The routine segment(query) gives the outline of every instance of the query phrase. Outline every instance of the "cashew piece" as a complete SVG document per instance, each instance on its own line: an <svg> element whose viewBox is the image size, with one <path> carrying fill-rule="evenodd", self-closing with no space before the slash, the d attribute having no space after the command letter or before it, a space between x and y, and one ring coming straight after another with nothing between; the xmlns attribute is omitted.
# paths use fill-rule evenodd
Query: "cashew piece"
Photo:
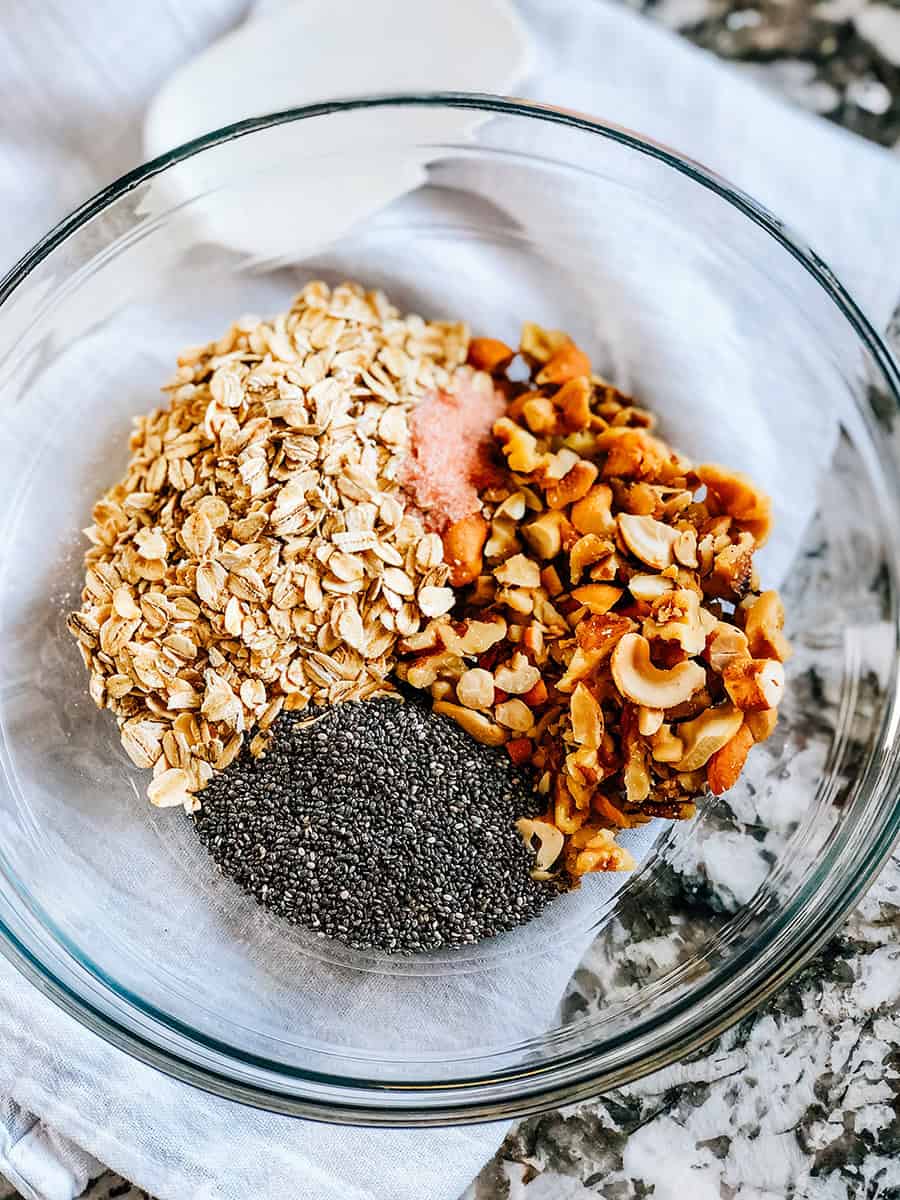
<svg viewBox="0 0 900 1200"><path fill-rule="evenodd" d="M455 587L460 587L473 581L481 571L483 550L488 533L488 525L482 516L476 513L463 518L449 526L443 535L444 557L451 569L450 582Z"/></svg>
<svg viewBox="0 0 900 1200"><path fill-rule="evenodd" d="M738 708L746 712L756 712L777 708L783 694L785 683L784 667L776 660L745 659L729 664L723 672L723 682L730 698Z"/></svg>
<svg viewBox="0 0 900 1200"><path fill-rule="evenodd" d="M521 527L521 534L537 556L544 560L550 560L560 553L562 546L562 528L565 519L560 512L548 511Z"/></svg>
<svg viewBox="0 0 900 1200"><path fill-rule="evenodd" d="M505 744L508 739L508 733L481 713L446 701L436 701L433 706L434 712L451 718L477 741L484 745L499 746Z"/></svg>
<svg viewBox="0 0 900 1200"><path fill-rule="evenodd" d="M521 695L527 693L541 678L540 670L532 665L524 654L517 652L510 661L508 665L499 667L495 672L493 681L499 689L513 695Z"/></svg>
<svg viewBox="0 0 900 1200"><path fill-rule="evenodd" d="M650 737L651 755L655 761L665 763L676 763L683 757L684 749L682 740L673 734L669 724L662 724L655 734Z"/></svg>
<svg viewBox="0 0 900 1200"><path fill-rule="evenodd" d="M733 663L751 658L746 636L739 628L724 621L717 621L712 631L706 656L713 670L720 674Z"/></svg>
<svg viewBox="0 0 900 1200"><path fill-rule="evenodd" d="M534 717L531 711L523 701L517 698L513 698L497 705L493 712L499 724L518 733L526 733L534 724Z"/></svg>
<svg viewBox="0 0 900 1200"><path fill-rule="evenodd" d="M595 698L583 683L578 683L570 697L570 715L572 723L572 732L576 743L596 749L601 743L604 731L604 721L602 711Z"/></svg>
<svg viewBox="0 0 900 1200"><path fill-rule="evenodd" d="M614 681L621 694L636 704L646 708L668 709L686 701L706 683L705 670L697 663L687 660L668 670L657 669L651 662L649 642L637 633L626 633L617 644L611 657L611 669Z"/></svg>
<svg viewBox="0 0 900 1200"><path fill-rule="evenodd" d="M733 738L743 723L743 713L728 703L707 710L693 720L681 723L678 727L678 735L683 744L683 756L674 766L679 773L692 772L704 766L714 754Z"/></svg>
<svg viewBox="0 0 900 1200"><path fill-rule="evenodd" d="M675 581L667 576L646 574L636 574L629 580L628 587L635 599L645 601L653 601L666 593L675 589Z"/></svg>
<svg viewBox="0 0 900 1200"><path fill-rule="evenodd" d="M494 679L487 670L475 667L465 672L458 681L456 687L456 694L459 701L464 707L474 709L485 709L490 708L494 701L495 688Z"/></svg>
<svg viewBox="0 0 900 1200"><path fill-rule="evenodd" d="M653 709L642 707L638 711L638 730L641 735L646 737L650 737L657 733L662 727L664 718L664 712L660 709Z"/></svg>
<svg viewBox="0 0 900 1200"><path fill-rule="evenodd" d="M747 608L745 631L751 653L754 657L776 659L783 663L791 656L790 644L782 631L784 623L784 609L778 593L774 591L766 591L761 594L752 605Z"/></svg>
<svg viewBox="0 0 900 1200"><path fill-rule="evenodd" d="M625 544L632 554L645 564L661 570L673 564L674 546L681 536L680 532L648 516L638 516L626 513L618 513L617 520L620 533Z"/></svg>
<svg viewBox="0 0 900 1200"><path fill-rule="evenodd" d="M546 821L521 818L516 822L516 826L527 847L532 848L534 839L538 840L535 863L535 874L548 872L562 851L564 843L563 833L553 825Z"/></svg>
<svg viewBox="0 0 900 1200"><path fill-rule="evenodd" d="M540 569L537 563L529 559L524 554L516 554L504 562L494 570L494 576L501 585L513 587L522 587L530 589L538 588L540 584Z"/></svg>

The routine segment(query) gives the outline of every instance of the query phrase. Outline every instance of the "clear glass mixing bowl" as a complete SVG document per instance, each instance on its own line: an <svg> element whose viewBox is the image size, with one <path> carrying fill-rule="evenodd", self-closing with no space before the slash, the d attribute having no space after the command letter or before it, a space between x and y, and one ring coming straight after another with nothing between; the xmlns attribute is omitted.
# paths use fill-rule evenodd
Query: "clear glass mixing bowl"
<svg viewBox="0 0 900 1200"><path fill-rule="evenodd" d="M278 1111L350 1122L436 1124L520 1114L601 1091L671 1061L734 1021L796 970L839 922L883 861L900 827L897 791L897 536L900 508L890 430L900 399L900 377L880 338L820 261L754 202L687 160L629 133L569 113L483 97L419 96L331 104L246 122L190 144L124 178L77 211L22 260L0 287L2 442L0 921L3 953L78 1020L136 1056L201 1087ZM745 406L762 390L784 391L784 403L746 416L747 436L763 448L791 441L801 476L805 443L790 423L796 404L813 405L830 450L814 496L793 498L783 528L802 532L805 500L816 514L804 535L779 551L794 654L782 722L731 795L705 805L696 822L658 826L654 846L619 891L593 879L531 926L475 949L400 960L344 951L276 921L217 873L182 816L146 805L142 778L120 750L113 721L88 700L81 661L63 621L79 590L81 537L94 495L122 473L130 416L154 404L182 346L215 338L238 313L278 311L306 278L357 278L386 289L402 308L468 319L477 330L513 339L523 318L570 330L608 373L675 418L673 436L692 438L706 396L740 429Z"/></svg>

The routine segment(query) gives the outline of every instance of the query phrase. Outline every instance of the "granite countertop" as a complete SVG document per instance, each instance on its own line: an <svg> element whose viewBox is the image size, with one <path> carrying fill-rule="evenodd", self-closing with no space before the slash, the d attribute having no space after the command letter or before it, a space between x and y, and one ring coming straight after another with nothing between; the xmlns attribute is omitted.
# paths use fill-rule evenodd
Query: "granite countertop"
<svg viewBox="0 0 900 1200"><path fill-rule="evenodd" d="M743 4L735 0L632 0L630 5L737 66L742 71L801 106L869 139L900 152L900 4L859 0L767 0Z"/></svg>
<svg viewBox="0 0 900 1200"><path fill-rule="evenodd" d="M644 1200L898 1200L900 1196L900 856L896 854L843 929L795 979L758 1011L692 1057L594 1101L531 1118L517 1124L462 1200ZM633 6L798 104L900 153L900 3L869 3L865 0L752 0L634 0ZM891 329L894 348L900 352L900 308Z"/></svg>
<svg viewBox="0 0 900 1200"><path fill-rule="evenodd" d="M691 1058L591 1102L518 1122L461 1200L642 1200L886 1200L900 1200L900 857L896 854L851 918L810 965L762 1008ZM806 108L900 153L900 2L781 0L633 0L633 6ZM88 1200L136 1200L147 1195L108 1172L87 1191ZM893 338L900 351L900 311Z"/></svg>

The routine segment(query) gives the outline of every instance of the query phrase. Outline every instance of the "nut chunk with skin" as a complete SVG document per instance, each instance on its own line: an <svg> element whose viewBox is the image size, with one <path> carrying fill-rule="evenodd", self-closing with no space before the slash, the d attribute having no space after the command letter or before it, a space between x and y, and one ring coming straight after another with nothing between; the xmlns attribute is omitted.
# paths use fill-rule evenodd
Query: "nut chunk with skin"
<svg viewBox="0 0 900 1200"><path fill-rule="evenodd" d="M584 352L563 332L524 326L514 382L506 375L514 353L502 343L480 338L471 343L469 363L492 374L508 405L493 427L498 472L481 494L481 511L445 529L442 542L458 600L452 613L431 621L419 635L398 642L400 678L431 691L435 709L452 717L482 743L505 747L516 765L530 764L547 807L541 819L522 823L521 834L537 849L536 874L565 873L574 881L587 872L630 869L634 863L615 835L655 817L690 818L701 793L720 794L734 785L754 744L772 735L785 682L783 664L790 655L778 593L760 590L753 555L771 531L770 500L745 476L716 465L694 466L655 434L653 416L596 374Z"/></svg>

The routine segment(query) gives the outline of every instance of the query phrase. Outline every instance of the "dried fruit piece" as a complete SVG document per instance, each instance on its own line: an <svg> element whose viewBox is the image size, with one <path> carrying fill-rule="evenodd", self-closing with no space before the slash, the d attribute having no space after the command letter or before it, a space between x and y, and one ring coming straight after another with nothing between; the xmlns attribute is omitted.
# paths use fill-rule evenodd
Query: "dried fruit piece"
<svg viewBox="0 0 900 1200"><path fill-rule="evenodd" d="M503 342L493 338L485 337L477 337L470 341L467 359L468 363L477 369L493 374L502 372L510 364L516 352Z"/></svg>
<svg viewBox="0 0 900 1200"><path fill-rule="evenodd" d="M539 707L546 703L549 695L547 687L542 678L538 679L530 689L521 696L522 700L531 708Z"/></svg>
<svg viewBox="0 0 900 1200"><path fill-rule="evenodd" d="M450 568L450 582L455 587L461 587L471 582L480 574L482 566L482 553L487 537L489 529L487 522L481 514L472 514L450 525L443 535L444 557Z"/></svg>
<svg viewBox="0 0 900 1200"><path fill-rule="evenodd" d="M589 357L573 343L569 342L556 349L536 377L536 383L540 386L551 384L562 384L579 376L590 376L592 367Z"/></svg>
<svg viewBox="0 0 900 1200"><path fill-rule="evenodd" d="M746 724L742 724L737 733L722 747L711 756L707 768L707 782L713 795L721 795L735 784L742 770L749 752L755 740L751 731Z"/></svg>
<svg viewBox="0 0 900 1200"><path fill-rule="evenodd" d="M707 489L706 506L712 514L722 513L730 515L741 530L746 530L752 537L757 546L763 545L769 536L772 520L770 499L744 474L713 464L704 464L696 468L696 474Z"/></svg>
<svg viewBox="0 0 900 1200"><path fill-rule="evenodd" d="M608 612L619 600L623 594L623 589L608 584L595 583L573 588L572 597L581 605L585 606L591 614L601 615Z"/></svg>
<svg viewBox="0 0 900 1200"><path fill-rule="evenodd" d="M527 737L511 738L506 744L505 749L511 760L515 765L520 766L524 765L530 762L533 755L534 745L531 739Z"/></svg>
<svg viewBox="0 0 900 1200"><path fill-rule="evenodd" d="M595 484L584 497L573 503L570 515L571 523L577 531L583 534L592 534L609 535L616 530L616 521L611 512L612 500L612 491L607 484Z"/></svg>

